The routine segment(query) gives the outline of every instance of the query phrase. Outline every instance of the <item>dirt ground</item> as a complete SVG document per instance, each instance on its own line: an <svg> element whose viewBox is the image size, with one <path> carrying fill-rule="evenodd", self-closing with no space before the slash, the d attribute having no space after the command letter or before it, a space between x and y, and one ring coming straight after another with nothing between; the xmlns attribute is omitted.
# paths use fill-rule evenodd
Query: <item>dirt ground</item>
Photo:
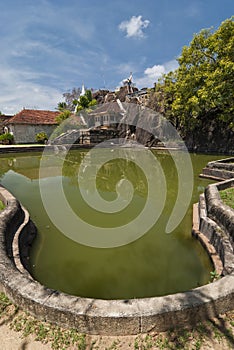
<svg viewBox="0 0 234 350"><path fill-rule="evenodd" d="M203 328L202 342L199 341L200 337L199 333L190 333L186 337L183 334L184 339L180 339L177 333L172 333L170 336L170 343L167 342L168 338L168 334L155 334L136 336L115 337L97 336L85 336L85 344L67 347L58 347L59 350L65 349L78 350L90 350L94 349L103 350L113 350L118 349L125 350L140 350L151 349L155 350L162 349L170 349L215 350L221 350L234 349L234 326L230 332L226 330L231 326L229 322L225 327L223 321L213 329L210 334ZM10 328L11 319L3 319L0 323L0 350L50 350L54 348L52 343L43 344L41 341L35 341L35 334L24 337L21 332L17 332ZM220 325L224 326L223 331L220 326Z"/></svg>
<svg viewBox="0 0 234 350"><path fill-rule="evenodd" d="M20 337L20 333L14 331L10 329L8 325L4 324L3 323L0 327L0 348L3 350L50 350L51 346L48 344L43 344L37 341L34 341L32 336L27 337L23 339Z"/></svg>
<svg viewBox="0 0 234 350"><path fill-rule="evenodd" d="M195 329L179 329L162 333L151 332L150 334L145 334L130 336L93 336L78 333L76 330L64 329L46 322L39 321L39 320L19 309L17 305L14 305L4 293L0 293L0 350L95 350L147 350L151 349L155 350L166 349L175 350L179 349L184 350L209 350L223 350L234 349L234 311L221 315L217 318L196 325Z"/></svg>

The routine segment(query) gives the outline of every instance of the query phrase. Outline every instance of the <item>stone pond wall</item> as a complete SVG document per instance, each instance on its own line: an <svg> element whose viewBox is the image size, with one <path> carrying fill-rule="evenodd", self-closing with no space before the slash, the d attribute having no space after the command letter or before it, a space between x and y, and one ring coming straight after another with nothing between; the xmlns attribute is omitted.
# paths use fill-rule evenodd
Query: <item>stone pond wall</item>
<svg viewBox="0 0 234 350"><path fill-rule="evenodd" d="M198 207L193 209L198 211L198 221L195 229L198 233L194 232L197 238L204 237L203 241L207 241L214 248L214 252L209 254L217 263L219 267L215 269L218 270L221 275L227 275L234 272L234 256L233 252L234 248L234 210L222 202L218 191L234 186L234 179L230 180L227 180L220 183L210 185L205 189L205 193L200 196ZM220 269L218 258L220 258L222 265Z"/></svg>
<svg viewBox="0 0 234 350"><path fill-rule="evenodd" d="M232 158L223 159L216 161L209 162L203 170L201 176L213 179L222 180L234 178L234 157L230 157Z"/></svg>
<svg viewBox="0 0 234 350"><path fill-rule="evenodd" d="M176 327L186 327L205 319L211 318L234 308L234 288L233 255L230 244L226 250L225 242L218 244L213 244L222 252L219 260L223 265L222 269L225 270L224 277L210 284L182 293L160 297L123 300L104 300L78 297L70 295L45 287L31 277L27 270L28 254L31 243L36 234L36 228L30 220L28 213L12 195L4 188L0 186L0 199L6 204L6 208L0 213L0 289L6 293L16 304L39 319L55 323L64 327L75 328L84 333L110 335L124 335L144 333L152 331L164 331ZM230 262L226 262L227 254L230 254ZM197 215L197 224L202 222Z"/></svg>

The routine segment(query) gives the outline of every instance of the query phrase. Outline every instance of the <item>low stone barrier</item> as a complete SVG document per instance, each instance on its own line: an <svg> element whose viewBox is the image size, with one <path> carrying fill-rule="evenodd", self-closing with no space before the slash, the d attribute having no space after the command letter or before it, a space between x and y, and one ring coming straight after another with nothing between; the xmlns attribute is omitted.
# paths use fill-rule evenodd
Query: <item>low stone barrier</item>
<svg viewBox="0 0 234 350"><path fill-rule="evenodd" d="M209 162L206 166L202 171L201 177L205 177L217 180L222 180L234 178L234 157L230 157L232 158L221 159L221 160Z"/></svg>
<svg viewBox="0 0 234 350"><path fill-rule="evenodd" d="M31 277L27 270L27 264L28 250L37 232L26 211L14 197L5 189L0 186L0 197L7 206L0 214L0 287L16 304L39 319L57 324L64 327L75 328L83 333L109 335L124 335L144 333L152 331L164 331L172 328L193 326L196 322L215 317L234 308L234 271L228 270L226 276L216 282L182 293L158 297L123 300L104 300L78 297L70 295L45 287Z"/></svg>
<svg viewBox="0 0 234 350"><path fill-rule="evenodd" d="M208 216L216 222L223 230L228 237L228 238L232 243L234 249L234 210L228 206L223 203L221 199L219 194L219 190L223 190L229 187L234 187L234 179L230 179L232 180L227 180L222 182L218 184L209 185L205 191L205 195L207 206L207 210Z"/></svg>
<svg viewBox="0 0 234 350"><path fill-rule="evenodd" d="M29 145L31 144L26 145L22 145L18 144L20 145L14 145L6 146L0 145L0 154L16 153L29 152L43 152L45 149L53 151L57 151L56 150L57 145ZM68 147L68 148L73 150L78 149L89 149L95 146L95 144L75 144L71 145L70 144L66 145L61 145L61 147Z"/></svg>
<svg viewBox="0 0 234 350"><path fill-rule="evenodd" d="M197 229L201 234L205 235L206 239L211 243L222 262L222 268L221 275L226 275L232 273L234 270L234 256L233 252L234 246L233 242L234 234L234 210L222 202L218 191L234 186L234 179L231 180L227 180L220 183L210 185L205 189L205 193L200 196L198 209L199 221Z"/></svg>

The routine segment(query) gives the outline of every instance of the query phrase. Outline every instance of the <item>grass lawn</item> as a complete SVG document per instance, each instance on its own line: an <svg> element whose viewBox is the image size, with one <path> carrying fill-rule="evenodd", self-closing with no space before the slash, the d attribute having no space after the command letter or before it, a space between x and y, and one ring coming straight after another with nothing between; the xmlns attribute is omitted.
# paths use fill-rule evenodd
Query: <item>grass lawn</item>
<svg viewBox="0 0 234 350"><path fill-rule="evenodd" d="M225 190L221 191L220 190L220 195L223 202L227 205L234 209L234 187L232 187Z"/></svg>
<svg viewBox="0 0 234 350"><path fill-rule="evenodd" d="M4 203L0 200L0 210L3 210L5 207Z"/></svg>

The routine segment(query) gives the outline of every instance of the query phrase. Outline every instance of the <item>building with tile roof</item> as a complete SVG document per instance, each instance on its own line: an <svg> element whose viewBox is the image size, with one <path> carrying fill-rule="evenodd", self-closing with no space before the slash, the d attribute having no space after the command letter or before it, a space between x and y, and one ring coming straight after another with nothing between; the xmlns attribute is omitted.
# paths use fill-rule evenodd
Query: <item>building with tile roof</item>
<svg viewBox="0 0 234 350"><path fill-rule="evenodd" d="M9 132L13 134L15 143L19 144L26 143L36 143L36 135L41 132L45 132L48 137L50 136L58 124L56 119L61 112L55 111L37 110L27 109L23 109L18 113L11 118L6 121L5 127L7 127Z"/></svg>

